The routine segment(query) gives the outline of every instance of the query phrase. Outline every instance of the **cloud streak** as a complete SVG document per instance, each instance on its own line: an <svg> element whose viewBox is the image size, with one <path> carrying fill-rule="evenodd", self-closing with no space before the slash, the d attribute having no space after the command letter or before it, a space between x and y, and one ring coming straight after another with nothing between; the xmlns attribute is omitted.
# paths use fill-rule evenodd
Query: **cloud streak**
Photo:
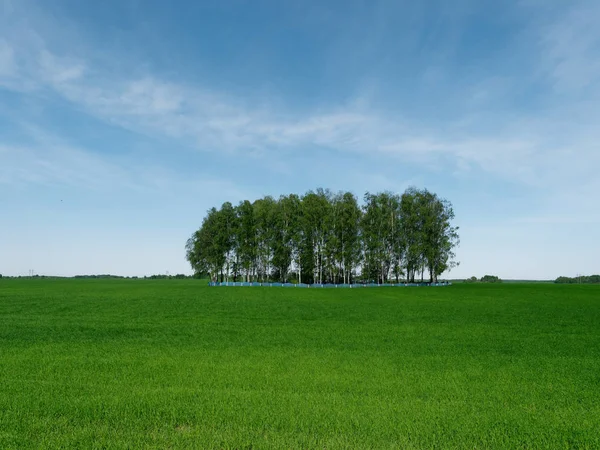
<svg viewBox="0 0 600 450"><path fill-rule="evenodd" d="M0 144L0 157L2 161L0 168L0 184L15 187L33 185L49 188L62 186L77 190L83 189L103 195L109 194L113 195L128 192L143 196L175 195L188 197L218 191L223 197L234 201L248 194L256 195L252 190L238 185L233 181L221 176L217 177L206 173L200 173L193 177L187 177L155 164L143 164L132 158L111 159L72 145L60 138L49 134L34 126L24 125L33 139L32 145L8 145Z"/></svg>
<svg viewBox="0 0 600 450"><path fill-rule="evenodd" d="M75 107L109 124L151 137L167 137L204 151L267 158L278 157L298 149L310 149L371 157L378 155L431 170L440 165L457 175L480 169L501 179L549 188L559 177L569 181L588 174L588 165L570 164L576 155L583 155L592 162L598 162L596 147L600 133L593 128L574 129L558 109L511 116L476 117L471 111L442 129L413 121L401 112L379 111L357 101L298 114L291 108L269 106L269 98L255 106L251 98L237 98L201 85L191 85L162 79L149 73L142 76L123 76L98 65L93 54L88 58L70 54L59 54L51 51L46 40L32 30L25 30L23 43L0 40L0 70L5 88L20 91L50 92L69 102ZM600 36L593 26L594 18L600 18L600 9L592 3L584 3L563 17L536 29L542 59L540 63L556 86L595 95L600 73L600 52L597 48ZM506 84L493 77L474 86L472 93L475 105L493 101L497 90L506 93ZM587 106L577 100L566 102L569 109L579 111ZM489 120L498 122L490 127Z"/></svg>

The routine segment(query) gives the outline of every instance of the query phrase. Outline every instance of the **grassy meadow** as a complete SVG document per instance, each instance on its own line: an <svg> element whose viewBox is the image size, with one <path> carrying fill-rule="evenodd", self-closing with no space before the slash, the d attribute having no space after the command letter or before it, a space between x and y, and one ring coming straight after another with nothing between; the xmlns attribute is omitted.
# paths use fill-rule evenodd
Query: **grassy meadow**
<svg viewBox="0 0 600 450"><path fill-rule="evenodd" d="M210 288L195 280L85 280L1 279L0 284L0 448L497 448L600 448L600 286L564 286L548 284L462 285L439 288L320 289L264 288Z"/></svg>

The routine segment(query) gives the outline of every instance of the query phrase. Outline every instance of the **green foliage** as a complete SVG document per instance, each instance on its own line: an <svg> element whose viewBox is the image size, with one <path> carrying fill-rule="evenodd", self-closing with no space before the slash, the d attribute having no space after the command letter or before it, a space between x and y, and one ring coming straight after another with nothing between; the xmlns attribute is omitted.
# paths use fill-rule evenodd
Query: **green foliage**
<svg viewBox="0 0 600 450"><path fill-rule="evenodd" d="M400 200L398 196L388 192L377 194L365 194L365 202L364 213L362 221L362 233L364 245L364 254L363 277L382 283L388 282L390 272L394 269L398 277L399 260L401 256L401 243L403 239L400 228L401 219L400 214Z"/></svg>
<svg viewBox="0 0 600 450"><path fill-rule="evenodd" d="M481 282L486 283L501 283L502 281L499 277L491 275L484 275L480 280Z"/></svg>
<svg viewBox="0 0 600 450"><path fill-rule="evenodd" d="M255 218L252 204L246 200L237 205L236 212L238 226L236 236L236 253L238 261L247 281L250 281L254 269L257 256L257 244L255 234Z"/></svg>
<svg viewBox="0 0 600 450"><path fill-rule="evenodd" d="M347 192L334 193L323 189L308 192L302 197L296 195L282 196L277 200L267 197L251 202L243 201L236 208L226 202L218 211L215 207L208 211L200 229L195 232L186 244L186 255L195 273L209 273L212 280L278 281L287 282L291 280L309 283L349 283L357 279L386 283L393 279L399 283L401 276L414 283L416 274L428 272L430 282L436 281L439 275L455 266L453 249L459 244L457 229L451 225L454 215L451 204L426 190L410 188L401 196L388 192L365 195L362 209L353 193Z"/></svg>
<svg viewBox="0 0 600 450"><path fill-rule="evenodd" d="M295 239L298 232L299 210L300 204L297 196L281 196L274 208L274 215L273 219L274 223L273 236L273 265L275 273L275 278L279 279L285 282L289 282L289 273L293 260L296 249Z"/></svg>
<svg viewBox="0 0 600 450"><path fill-rule="evenodd" d="M465 280L466 283L474 283L478 282L478 281L477 277L474 276L470 277L471 278Z"/></svg>
<svg viewBox="0 0 600 450"><path fill-rule="evenodd" d="M209 288L199 280L54 280L6 278L0 286L0 448L544 448L600 448L600 405L598 398L600 302L599 286L572 287L550 284L459 284L443 289L331 289Z"/></svg>
<svg viewBox="0 0 600 450"><path fill-rule="evenodd" d="M349 283L352 281L353 269L359 265L361 260L361 232L360 223L362 214L356 198L353 194L347 192L337 194L333 200L333 210L332 231L330 240L331 246L330 258L333 262L334 274L333 279L339 279L340 275L344 283Z"/></svg>
<svg viewBox="0 0 600 450"><path fill-rule="evenodd" d="M559 277L555 280L555 283L560 284L600 284L600 275L593 275L589 276L579 276L571 278L563 276Z"/></svg>

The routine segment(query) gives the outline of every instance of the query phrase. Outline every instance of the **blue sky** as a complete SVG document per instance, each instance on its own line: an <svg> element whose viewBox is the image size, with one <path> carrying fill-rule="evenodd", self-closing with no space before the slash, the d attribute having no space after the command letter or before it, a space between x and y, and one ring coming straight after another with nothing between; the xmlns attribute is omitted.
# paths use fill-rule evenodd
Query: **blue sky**
<svg viewBox="0 0 600 450"><path fill-rule="evenodd" d="M411 185L429 189L452 201L461 230L460 265L449 274L454 278L491 273L506 278L542 278L600 272L600 106L600 2L527 0L498 2L476 0L436 1L156 1L0 0L0 274L25 275L31 269L40 274L112 273L126 275L190 272L184 257L184 244L212 205L323 187L354 192L389 190L400 192Z"/></svg>

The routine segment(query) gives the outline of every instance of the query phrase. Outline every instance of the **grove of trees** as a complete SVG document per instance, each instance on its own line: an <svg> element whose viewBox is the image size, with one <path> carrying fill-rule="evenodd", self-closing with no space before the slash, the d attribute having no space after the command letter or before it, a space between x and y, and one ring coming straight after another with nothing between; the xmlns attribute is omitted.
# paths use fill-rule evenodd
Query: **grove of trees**
<svg viewBox="0 0 600 450"><path fill-rule="evenodd" d="M426 272L430 282L435 282L442 273L456 265L454 249L459 243L458 228L452 225L454 214L451 203L424 189L409 188L401 195L385 192L375 194L365 193L363 205L351 192L334 193L323 189L308 192L302 196L292 194L275 199L269 196L252 202L245 200L234 206L227 201L219 209L211 208L204 219L202 225L186 242L186 257L196 274L209 274L213 280L228 281L270 281L312 283L350 283L360 280L381 283L404 280L412 282L420 278L423 282Z"/></svg>
<svg viewBox="0 0 600 450"><path fill-rule="evenodd" d="M483 283L501 283L502 281L498 276L492 275L484 275L479 281Z"/></svg>
<svg viewBox="0 0 600 450"><path fill-rule="evenodd" d="M558 277L555 281L555 283L560 284L600 284L600 275L591 275L589 276L566 277L564 276Z"/></svg>

